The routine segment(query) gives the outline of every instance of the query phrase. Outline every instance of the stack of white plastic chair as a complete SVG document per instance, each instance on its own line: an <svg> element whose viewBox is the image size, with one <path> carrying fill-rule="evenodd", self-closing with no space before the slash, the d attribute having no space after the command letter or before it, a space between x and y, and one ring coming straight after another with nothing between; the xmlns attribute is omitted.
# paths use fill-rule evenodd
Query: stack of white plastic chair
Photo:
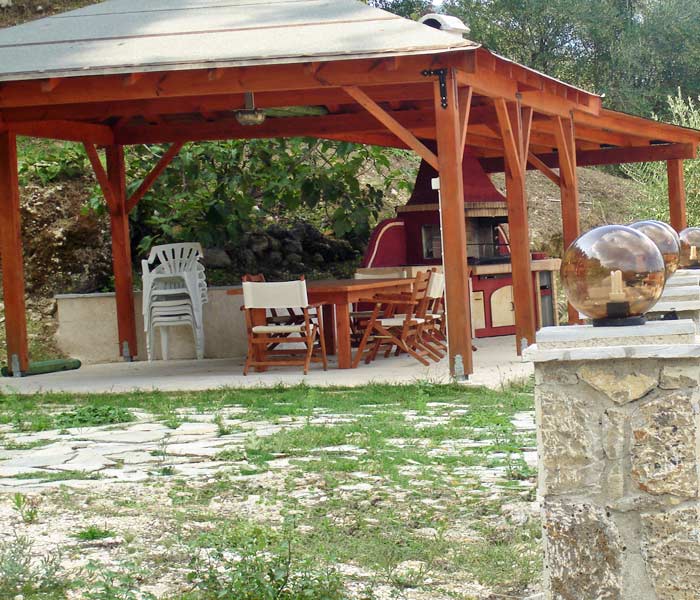
<svg viewBox="0 0 700 600"><path fill-rule="evenodd" d="M178 243L153 247L147 260L142 260L143 296L143 312L148 360L154 360L154 351L155 329L159 330L160 336L162 360L168 360L168 328L188 325L193 332L197 359L203 359L204 350L203 306L208 300L207 287L204 267L200 261L203 256L201 245L197 243Z"/></svg>

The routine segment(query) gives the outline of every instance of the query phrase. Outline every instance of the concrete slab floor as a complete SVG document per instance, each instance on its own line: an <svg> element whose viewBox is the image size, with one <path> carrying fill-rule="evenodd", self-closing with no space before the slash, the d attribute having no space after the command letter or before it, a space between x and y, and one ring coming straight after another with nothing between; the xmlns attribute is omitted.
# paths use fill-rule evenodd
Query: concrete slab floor
<svg viewBox="0 0 700 600"><path fill-rule="evenodd" d="M78 370L23 378L5 378L0 381L0 392L26 394L49 392L86 393L103 393L159 390L164 391L191 391L222 388L269 387L280 385L295 385L303 382L311 386L354 386L372 383L410 383L418 381L449 382L446 360L426 367L409 357L404 356L392 358L381 358L357 369L341 370L335 368L331 357L328 371L324 372L318 364L313 364L308 376L304 376L299 367L272 368L264 373L251 373L245 378L242 374L244 359L232 359L165 361L102 364L85 366ZM514 336L475 340L478 351L474 354L475 372L466 383L498 389L511 382L526 379L533 373L532 363L523 363L516 354Z"/></svg>

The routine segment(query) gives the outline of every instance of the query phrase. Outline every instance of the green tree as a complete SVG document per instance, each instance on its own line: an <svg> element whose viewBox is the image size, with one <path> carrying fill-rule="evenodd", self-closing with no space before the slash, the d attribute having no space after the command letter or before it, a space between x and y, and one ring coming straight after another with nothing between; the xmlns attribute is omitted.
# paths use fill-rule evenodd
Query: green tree
<svg viewBox="0 0 700 600"><path fill-rule="evenodd" d="M669 218L668 195L668 182L665 162L622 164L622 169L627 175L640 184L640 189L643 196L642 201L638 204L639 208L638 214L639 218L651 218L668 222ZM700 130L700 98L694 100L689 97L684 97L679 91L676 95L667 97L667 112L670 116L670 120L675 124ZM684 160L684 171L686 186L688 224L694 226L700 226L700 159Z"/></svg>
<svg viewBox="0 0 700 600"><path fill-rule="evenodd" d="M665 98L680 86L684 94L696 96L700 91L700 71L697 66L700 55L700 3L696 0L446 0L442 10L462 18L471 30L470 37L496 52L548 74L604 95L607 106L640 114L663 113L667 110Z"/></svg>
<svg viewBox="0 0 700 600"><path fill-rule="evenodd" d="M433 3L429 0L367 0L367 3L374 7L379 8L410 19L416 19L426 14L434 11Z"/></svg>
<svg viewBox="0 0 700 600"><path fill-rule="evenodd" d="M137 240L143 252L156 243L197 239L206 246L235 245L244 233L276 223L281 225L302 219L359 247L366 241L384 205L386 194L403 180L402 172L393 168L392 157L403 152L376 147L304 138L263 140L233 140L224 142L191 144L186 146L132 213L132 239ZM128 153L128 175L132 188L136 188L166 149L161 146L136 146Z"/></svg>

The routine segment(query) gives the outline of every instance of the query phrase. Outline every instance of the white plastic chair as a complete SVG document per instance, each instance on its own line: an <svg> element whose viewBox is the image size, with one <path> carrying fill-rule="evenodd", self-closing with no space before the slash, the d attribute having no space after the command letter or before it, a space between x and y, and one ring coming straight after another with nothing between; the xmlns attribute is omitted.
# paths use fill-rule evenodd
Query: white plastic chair
<svg viewBox="0 0 700 600"><path fill-rule="evenodd" d="M204 349L203 306L208 300L207 287L204 266L199 262L203 255L201 245L197 243L182 243L157 246L152 249L147 260L142 260L143 282L143 304L144 328L147 334L147 351L149 362L154 356L154 342L155 330L159 329L163 361L168 359L168 331L169 327L188 326L193 330L197 359L203 359Z"/></svg>

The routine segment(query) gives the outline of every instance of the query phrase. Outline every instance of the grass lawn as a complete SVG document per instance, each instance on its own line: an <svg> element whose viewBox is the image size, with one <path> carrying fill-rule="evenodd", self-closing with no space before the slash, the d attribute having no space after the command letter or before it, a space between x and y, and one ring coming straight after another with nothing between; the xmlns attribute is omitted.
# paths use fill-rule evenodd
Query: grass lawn
<svg viewBox="0 0 700 600"><path fill-rule="evenodd" d="M180 393L7 396L0 399L0 597L115 599L347 600L524 598L537 589L541 564L532 461L535 439L531 425L532 392L528 385L499 392L451 385L416 385L325 389L303 387Z"/></svg>

